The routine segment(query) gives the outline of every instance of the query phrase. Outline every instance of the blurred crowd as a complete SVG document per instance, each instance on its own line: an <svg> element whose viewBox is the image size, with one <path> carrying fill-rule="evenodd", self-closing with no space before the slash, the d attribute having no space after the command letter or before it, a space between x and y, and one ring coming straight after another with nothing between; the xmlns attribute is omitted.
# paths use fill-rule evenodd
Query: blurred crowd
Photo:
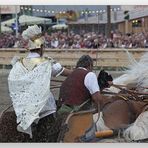
<svg viewBox="0 0 148 148"><path fill-rule="evenodd" d="M20 36L19 34L17 38L14 34L8 33L1 33L0 36L0 48L8 48L19 47L17 48L25 47L23 46L27 43L26 42L22 37L21 34Z"/></svg>
<svg viewBox="0 0 148 148"><path fill-rule="evenodd" d="M48 34L47 31L44 35L45 39L45 47L47 48L51 48L70 49L75 49L86 48L90 49L103 48L148 48L148 32L133 33L123 34L117 30L113 32L111 32L111 38L107 38L104 34L98 34L94 32L88 32L82 31L78 34L73 32L74 31L66 32L59 31ZM9 48L13 47L16 48L20 48L24 47L26 43L23 39L21 35L17 35L19 36L16 39L15 35L10 34L6 33L7 34L1 34L0 37L0 48Z"/></svg>

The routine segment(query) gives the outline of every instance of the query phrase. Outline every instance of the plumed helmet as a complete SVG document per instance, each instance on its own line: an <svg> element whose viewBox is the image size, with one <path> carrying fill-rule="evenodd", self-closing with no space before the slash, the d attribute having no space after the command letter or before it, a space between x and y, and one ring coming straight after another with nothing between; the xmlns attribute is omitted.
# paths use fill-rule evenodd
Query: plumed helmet
<svg viewBox="0 0 148 148"><path fill-rule="evenodd" d="M43 36L42 37L42 32L41 27L36 26L38 25L34 25L32 26L28 26L28 27L27 29L23 31L22 35L23 39L28 41L27 49L30 50L41 48L42 45L44 44L45 40Z"/></svg>

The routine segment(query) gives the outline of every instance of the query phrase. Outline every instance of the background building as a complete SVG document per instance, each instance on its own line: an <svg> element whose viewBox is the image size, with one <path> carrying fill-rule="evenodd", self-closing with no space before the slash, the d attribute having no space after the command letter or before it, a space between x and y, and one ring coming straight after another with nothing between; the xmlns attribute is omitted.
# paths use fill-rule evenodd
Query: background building
<svg viewBox="0 0 148 148"><path fill-rule="evenodd" d="M108 27L108 19L107 6L99 5L98 6L94 5L74 5L76 6L68 5L53 5L55 6L49 5L45 5L41 6L35 5L30 6L28 5L26 6L0 6L0 23L5 21L11 18L15 18L15 20L17 19L17 23L19 24L19 17L22 15L41 17L44 18L51 19L51 20L50 24L45 21L40 24L44 29L44 30L48 30L52 28L53 25L63 23L68 24L68 31L72 30L76 32L78 32L81 30L97 32L106 34ZM134 5L136 6L121 6L115 5L117 6L111 6L110 13L110 17L111 31L118 30L123 33L134 33L148 30L148 6L144 5L145 6L139 5L141 6ZM16 21L12 22L12 29L16 28L15 27ZM25 28L25 26L23 25L20 30ZM26 27L27 27L28 24L26 22ZM7 24L4 26L7 27Z"/></svg>

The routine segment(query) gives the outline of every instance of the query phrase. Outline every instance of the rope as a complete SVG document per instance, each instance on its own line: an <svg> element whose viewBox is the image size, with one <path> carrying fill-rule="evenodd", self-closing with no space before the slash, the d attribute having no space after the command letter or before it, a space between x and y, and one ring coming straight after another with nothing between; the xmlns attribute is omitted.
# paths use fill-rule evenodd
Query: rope
<svg viewBox="0 0 148 148"><path fill-rule="evenodd" d="M84 105L90 101L89 99L87 100L81 104L77 107L73 109L70 113L72 113L80 110Z"/></svg>

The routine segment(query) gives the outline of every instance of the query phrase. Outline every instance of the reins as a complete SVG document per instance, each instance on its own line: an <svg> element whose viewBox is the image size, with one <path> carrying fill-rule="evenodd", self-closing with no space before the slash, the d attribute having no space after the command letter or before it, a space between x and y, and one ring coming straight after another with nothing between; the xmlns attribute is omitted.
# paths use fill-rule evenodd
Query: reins
<svg viewBox="0 0 148 148"><path fill-rule="evenodd" d="M112 86L121 90L121 92L117 93L114 92L102 91L103 94L109 94L120 97L121 98L125 100L132 100L139 101L148 102L148 95L147 91L146 93L144 92L140 92L133 90L131 90L127 89L125 85L119 85L113 84ZM147 98L143 98L146 97L147 97Z"/></svg>

